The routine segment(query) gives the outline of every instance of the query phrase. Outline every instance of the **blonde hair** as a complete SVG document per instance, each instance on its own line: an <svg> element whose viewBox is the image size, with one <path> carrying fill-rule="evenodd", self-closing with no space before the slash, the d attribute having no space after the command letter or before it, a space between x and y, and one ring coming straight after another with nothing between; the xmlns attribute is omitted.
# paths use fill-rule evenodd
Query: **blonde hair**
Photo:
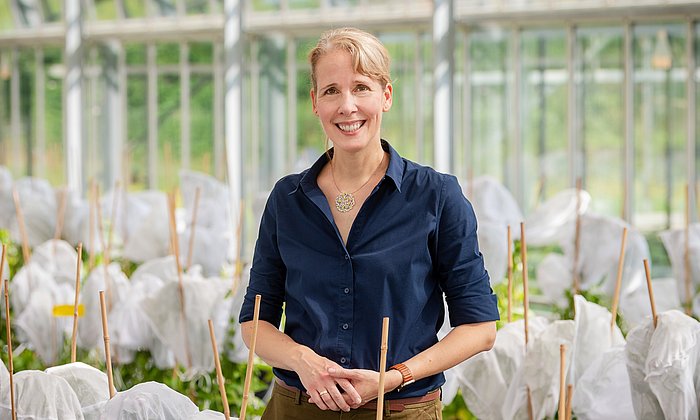
<svg viewBox="0 0 700 420"><path fill-rule="evenodd" d="M317 91L316 68L319 59L329 52L336 50L346 51L351 55L354 71L378 81L384 86L391 82L389 69L390 65L390 60L387 49L375 36L369 33L355 28L347 27L328 30L323 33L314 48L310 51L308 58L311 68L311 81L313 90Z"/></svg>

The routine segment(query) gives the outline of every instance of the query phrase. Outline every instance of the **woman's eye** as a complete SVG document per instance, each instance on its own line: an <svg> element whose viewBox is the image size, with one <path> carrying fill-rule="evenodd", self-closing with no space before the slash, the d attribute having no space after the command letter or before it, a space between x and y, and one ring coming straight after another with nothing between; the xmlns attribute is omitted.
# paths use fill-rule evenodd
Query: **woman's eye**
<svg viewBox="0 0 700 420"><path fill-rule="evenodd" d="M329 94L333 94L337 93L337 89L333 87L332 87L325 90L324 94L328 95Z"/></svg>
<svg viewBox="0 0 700 420"><path fill-rule="evenodd" d="M368 91L370 90L368 86L364 85L358 85L356 88L357 91Z"/></svg>

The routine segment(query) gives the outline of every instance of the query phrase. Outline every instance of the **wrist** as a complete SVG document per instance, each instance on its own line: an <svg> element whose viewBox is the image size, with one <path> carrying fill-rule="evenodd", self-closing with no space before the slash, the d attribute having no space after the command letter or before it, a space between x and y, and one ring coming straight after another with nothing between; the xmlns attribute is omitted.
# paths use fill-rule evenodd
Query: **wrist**
<svg viewBox="0 0 700 420"><path fill-rule="evenodd" d="M386 372L385 383L385 393L387 393L396 390L403 382L403 378L402 374L398 371L394 369L391 369Z"/></svg>
<svg viewBox="0 0 700 420"><path fill-rule="evenodd" d="M396 389L397 391L401 391L404 387L411 384L415 382L415 379L410 369L406 365L402 363L398 363L390 367L390 370L394 370L400 373L402 377L402 381L401 382Z"/></svg>

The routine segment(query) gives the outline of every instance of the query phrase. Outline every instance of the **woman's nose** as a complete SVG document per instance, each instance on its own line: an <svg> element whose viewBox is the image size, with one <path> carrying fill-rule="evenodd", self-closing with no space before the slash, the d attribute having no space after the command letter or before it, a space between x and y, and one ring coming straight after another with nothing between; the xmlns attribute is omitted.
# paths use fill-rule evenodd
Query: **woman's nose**
<svg viewBox="0 0 700 420"><path fill-rule="evenodd" d="M341 102L339 106L338 113L344 115L348 115L356 111L357 109L356 105L355 98L352 94L342 94L341 97Z"/></svg>

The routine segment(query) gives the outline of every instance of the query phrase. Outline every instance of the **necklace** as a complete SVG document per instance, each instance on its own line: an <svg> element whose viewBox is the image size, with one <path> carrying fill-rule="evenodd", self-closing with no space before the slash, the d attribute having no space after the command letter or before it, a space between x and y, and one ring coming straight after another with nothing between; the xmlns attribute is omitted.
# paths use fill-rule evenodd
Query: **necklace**
<svg viewBox="0 0 700 420"><path fill-rule="evenodd" d="M364 188L374 176L381 167L383 163L384 157L384 152L382 158L379 165L366 181L357 189L353 192L349 193L341 191L336 182L334 176L333 166L331 160L331 172L332 178L334 185L340 194L335 198L335 206L338 211L342 213L348 212L354 207L355 203L355 199L354 194Z"/></svg>

